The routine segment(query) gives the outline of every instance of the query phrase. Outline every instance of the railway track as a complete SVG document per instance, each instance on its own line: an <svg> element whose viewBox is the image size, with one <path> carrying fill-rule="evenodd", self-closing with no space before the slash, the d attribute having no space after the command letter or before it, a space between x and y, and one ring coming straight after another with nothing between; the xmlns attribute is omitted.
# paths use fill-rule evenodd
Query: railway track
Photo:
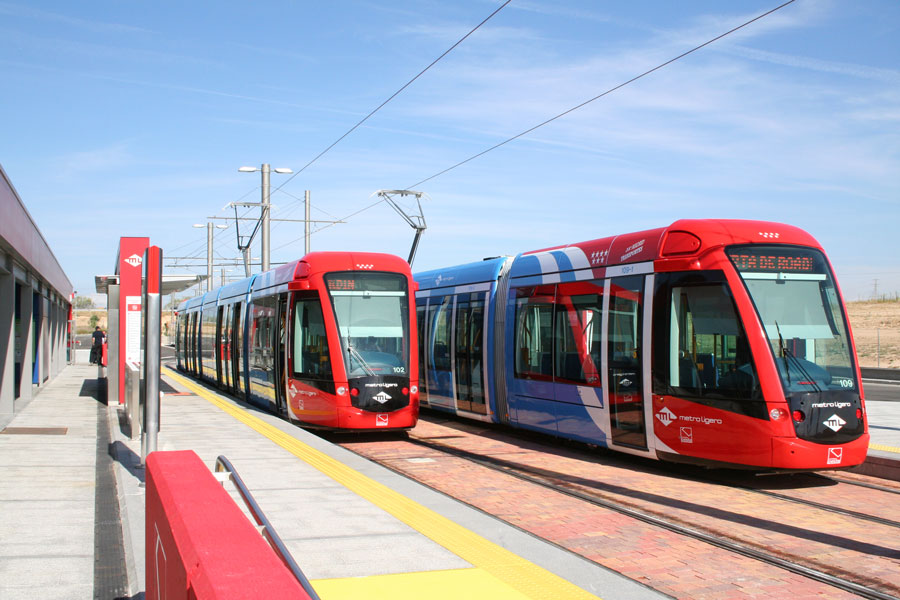
<svg viewBox="0 0 900 600"><path fill-rule="evenodd" d="M823 479L838 483L843 483L854 486L863 487L894 494L900 494L900 487L894 487L883 485L875 484L868 482L851 479L837 475L826 475L818 473L813 476Z"/></svg>
<svg viewBox="0 0 900 600"><path fill-rule="evenodd" d="M723 477L716 479L709 477L702 478L712 484L723 485L753 493L825 511L890 527L900 528L900 521L879 516L868 513L839 507L835 505L772 491L751 485L744 484L735 478ZM814 473L796 475L802 477L808 477L838 485L846 485L864 488L890 494L900 494L900 489L866 482Z"/></svg>
<svg viewBox="0 0 900 600"><path fill-rule="evenodd" d="M666 510L643 507L634 494L630 495L613 485L596 482L587 485L581 476L571 476L523 464L517 460L507 460L501 456L482 454L454 446L456 435L428 437L411 434L407 442L416 447L461 459L467 462L570 497L582 502L616 512L654 527L663 529L781 569L864 598L883 600L900 600L898 589L863 574L810 560L783 550L774 551L763 544L725 535L700 525L690 524L666 514ZM784 494L726 482L712 481L719 485L724 485L777 500L803 505L811 509L826 511L853 519L859 519L879 525L894 528L900 527L899 521ZM408 475L391 460L380 461L389 468ZM900 558L900 550L895 557Z"/></svg>
<svg viewBox="0 0 900 600"><path fill-rule="evenodd" d="M839 508L833 505L812 501L774 492L743 486L734 486L744 490L774 498L815 508L829 512L863 520L891 527L900 528L900 522L857 511Z"/></svg>

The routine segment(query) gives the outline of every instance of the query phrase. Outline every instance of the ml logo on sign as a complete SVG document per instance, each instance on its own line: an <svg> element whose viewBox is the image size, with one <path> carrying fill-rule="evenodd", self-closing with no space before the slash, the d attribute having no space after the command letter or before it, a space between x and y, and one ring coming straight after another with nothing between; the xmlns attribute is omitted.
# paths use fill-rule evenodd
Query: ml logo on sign
<svg viewBox="0 0 900 600"><path fill-rule="evenodd" d="M134 254L124 260L124 261L134 267L139 267L142 263L142 257L136 254Z"/></svg>

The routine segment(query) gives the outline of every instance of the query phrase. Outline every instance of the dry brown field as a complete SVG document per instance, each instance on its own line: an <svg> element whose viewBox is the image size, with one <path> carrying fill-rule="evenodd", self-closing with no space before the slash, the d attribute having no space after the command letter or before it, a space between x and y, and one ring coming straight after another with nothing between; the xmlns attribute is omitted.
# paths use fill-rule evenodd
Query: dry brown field
<svg viewBox="0 0 900 600"><path fill-rule="evenodd" d="M93 332L93 328L90 324L90 317L95 314L100 318L97 324L102 330L106 331L108 327L107 313L107 309L83 309L74 311L76 334L84 334ZM174 332L174 321L171 312L167 310L162 312L162 320L164 331L170 331ZM170 329L164 328L167 323Z"/></svg>
<svg viewBox="0 0 900 600"><path fill-rule="evenodd" d="M97 325L103 330L107 329L107 309L80 309L74 311L75 329L77 334L91 333L93 329L90 324L90 319L92 315L97 315L99 319Z"/></svg>
<svg viewBox="0 0 900 600"><path fill-rule="evenodd" d="M847 309L861 366L867 367L900 368L900 299L887 301L855 301L847 304ZM90 333L92 329L89 324L90 314L96 314L100 317L99 325L104 331L107 327L107 310L95 309L76 311L76 332L81 333ZM169 331L174 331L170 310L163 313L163 321L169 321Z"/></svg>
<svg viewBox="0 0 900 600"><path fill-rule="evenodd" d="M860 301L847 303L847 309L861 366L865 367L900 368L900 300L888 300L886 301Z"/></svg>

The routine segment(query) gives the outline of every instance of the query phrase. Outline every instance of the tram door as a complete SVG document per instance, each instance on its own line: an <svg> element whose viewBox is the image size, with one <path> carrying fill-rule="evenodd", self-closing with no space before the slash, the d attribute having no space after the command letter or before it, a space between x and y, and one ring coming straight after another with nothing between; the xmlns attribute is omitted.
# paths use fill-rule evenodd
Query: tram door
<svg viewBox="0 0 900 600"><path fill-rule="evenodd" d="M223 375L223 362L225 359L225 353L224 322L223 318L224 314L224 305L217 308L215 332L215 348L216 380L221 385L227 385L225 377Z"/></svg>
<svg viewBox="0 0 900 600"><path fill-rule="evenodd" d="M416 309L417 319L417 328L419 353L417 358L419 367L418 366L420 395L423 404L427 404L428 396L426 362L425 358L427 345L426 336L426 300L418 300L422 303L417 305Z"/></svg>
<svg viewBox="0 0 900 600"><path fill-rule="evenodd" d="M190 357L189 361L190 367L190 371L196 374L199 374L198 363L197 332L197 321L198 313L194 312L190 314L189 339L189 347Z"/></svg>
<svg viewBox="0 0 900 600"><path fill-rule="evenodd" d="M287 380L286 376L287 356L286 346L287 342L288 310L289 298L288 294L279 294L277 303L275 331L275 350L274 354L275 364L275 393L276 409L278 414L288 416L287 403Z"/></svg>
<svg viewBox="0 0 900 600"><path fill-rule="evenodd" d="M455 335L454 339L457 404L458 409L486 415L484 366L483 361L484 350L483 345L484 313L484 293L474 293L457 295L455 318Z"/></svg>
<svg viewBox="0 0 900 600"><path fill-rule="evenodd" d="M647 448L642 384L643 378L641 353L644 280L643 276L613 278L610 283L608 322L608 359L609 409L612 443L639 448Z"/></svg>
<svg viewBox="0 0 900 600"><path fill-rule="evenodd" d="M220 375L222 383L229 392L233 392L232 380L231 376L232 372L231 361L231 319L232 305L228 304L220 308L220 329L219 336L221 352L221 356Z"/></svg>
<svg viewBox="0 0 900 600"><path fill-rule="evenodd" d="M241 348L243 337L241 334L241 311L242 303L238 302L233 305L232 310L232 315L233 323L230 330L231 336L230 346L231 348L231 356L232 378L234 390L235 394L241 394L243 390L241 375Z"/></svg>
<svg viewBox="0 0 900 600"><path fill-rule="evenodd" d="M429 303L426 315L426 319L428 330L428 352L426 357L427 367L426 375L428 398L429 404L453 408L453 383L451 364L451 355L452 349L451 340L452 328L451 313L453 305L453 297L446 296L433 303Z"/></svg>

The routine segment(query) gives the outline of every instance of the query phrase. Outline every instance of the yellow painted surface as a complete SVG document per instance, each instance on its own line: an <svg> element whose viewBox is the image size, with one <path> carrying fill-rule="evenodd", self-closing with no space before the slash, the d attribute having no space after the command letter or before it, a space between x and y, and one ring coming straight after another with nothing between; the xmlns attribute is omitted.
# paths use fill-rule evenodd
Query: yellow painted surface
<svg viewBox="0 0 900 600"><path fill-rule="evenodd" d="M482 569L472 568L467 569L370 576L365 577L319 580L312 582L314 588L323 600L420 600L424 598L431 600L464 600L468 597L483 598L494 600L526 600L531 597L505 584Z"/></svg>
<svg viewBox="0 0 900 600"><path fill-rule="evenodd" d="M343 599L343 586L368 585L369 580L376 580L375 586L396 586L397 591L418 586L418 596L402 596L388 588L390 598L421 597L425 589L429 598L463 598L476 596L498 600L513 600L522 598L571 600L596 599L594 595L465 528L302 442L188 379L169 370L166 374L190 390L287 450L307 463L471 564L475 569L428 572L401 575L314 581L317 590L320 583L335 591L335 596L322 593L323 600ZM415 581L417 577L433 577L440 581L438 592ZM486 580L497 593L483 594L481 587ZM356 594L355 598L382 598L366 592Z"/></svg>
<svg viewBox="0 0 900 600"><path fill-rule="evenodd" d="M896 447L893 447L885 445L870 443L869 446L870 449L885 452L895 453L900 454L900 448Z"/></svg>

